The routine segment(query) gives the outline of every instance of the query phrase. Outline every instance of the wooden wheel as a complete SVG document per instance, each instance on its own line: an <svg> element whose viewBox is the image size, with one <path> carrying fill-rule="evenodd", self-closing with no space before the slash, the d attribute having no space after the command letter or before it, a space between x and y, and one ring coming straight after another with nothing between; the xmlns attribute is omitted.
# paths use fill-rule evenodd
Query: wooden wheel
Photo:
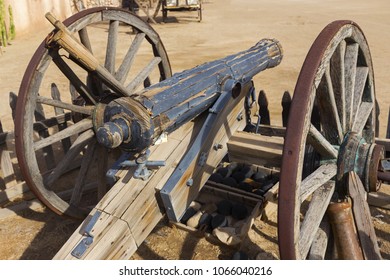
<svg viewBox="0 0 390 280"><path fill-rule="evenodd" d="M376 170L368 165L379 160L380 148L374 144L375 130L375 100L373 68L369 49L365 37L357 24L350 21L337 21L330 24L322 31L313 44L306 58L297 82L290 111L284 146L281 171L278 216L278 230L280 254L282 259L303 259L310 258L309 254L315 245L316 236L327 227L325 212L332 201L343 201L347 195L344 180L349 171L357 172L367 191L376 187ZM324 242L319 249L325 257L328 242Z"/></svg>
<svg viewBox="0 0 390 280"><path fill-rule="evenodd" d="M110 82L103 80L93 71L84 67L62 48L42 42L29 63L21 84L17 107L17 117L15 121L16 151L21 171L29 187L42 202L56 213L78 218L83 218L89 210L106 192L105 175L111 163L117 159L118 154L117 150L107 150L97 143L93 128L92 115L99 111L94 107L107 103L116 98L124 96L122 89L126 90L127 95L134 93L138 88L146 87L171 76L171 70L167 55L158 34L144 21L130 12L116 8L99 7L85 10L63 21L70 31L100 63L107 76L111 77ZM92 192L97 196L85 195Z"/></svg>

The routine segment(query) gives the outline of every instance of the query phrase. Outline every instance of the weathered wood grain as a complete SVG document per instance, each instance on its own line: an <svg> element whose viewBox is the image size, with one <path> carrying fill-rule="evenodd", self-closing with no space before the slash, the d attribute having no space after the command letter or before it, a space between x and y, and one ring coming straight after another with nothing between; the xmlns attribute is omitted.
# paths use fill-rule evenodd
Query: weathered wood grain
<svg viewBox="0 0 390 280"><path fill-rule="evenodd" d="M258 134L236 131L230 138L227 144L228 148L228 153L230 161L235 162L244 162L250 164L266 166L271 167L281 167L281 162L284 139L280 137L271 137Z"/></svg>
<svg viewBox="0 0 390 280"><path fill-rule="evenodd" d="M337 172L337 166L334 164L323 164L311 174L302 181L299 191L300 191L299 195L299 199L300 203L301 203L306 200L309 196L319 188L328 182L331 178L335 176Z"/></svg>
<svg viewBox="0 0 390 280"><path fill-rule="evenodd" d="M332 196L335 188L334 182L330 182L323 185L314 192L310 203L309 208L305 215L304 219L301 225L298 244L300 254L300 258L306 259L311 246L314 240L321 222L323 218Z"/></svg>
<svg viewBox="0 0 390 280"><path fill-rule="evenodd" d="M371 215L370 210L366 201L366 192L364 187L358 176L355 172L348 172L348 190L352 200L352 209L357 231L362 249L365 259L370 260L378 260L382 259L374 227L371 219Z"/></svg>

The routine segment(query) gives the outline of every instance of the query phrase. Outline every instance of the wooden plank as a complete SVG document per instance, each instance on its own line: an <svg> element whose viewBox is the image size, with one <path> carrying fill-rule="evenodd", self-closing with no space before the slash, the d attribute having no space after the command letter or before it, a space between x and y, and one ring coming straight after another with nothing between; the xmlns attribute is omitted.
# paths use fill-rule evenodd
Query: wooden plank
<svg viewBox="0 0 390 280"><path fill-rule="evenodd" d="M369 193L367 199L368 204L371 206L378 207L384 209L390 210L390 195L383 193L378 192L376 193Z"/></svg>
<svg viewBox="0 0 390 280"><path fill-rule="evenodd" d="M103 234L95 235L93 245L88 251L83 259L88 260L100 260L107 259L109 255L116 256L122 256L119 252L124 242L128 246L125 251L129 254L133 254L137 248L132 235L126 222L116 218L114 218L110 221L106 223L109 225L103 232ZM127 241L130 240L130 242Z"/></svg>
<svg viewBox="0 0 390 280"><path fill-rule="evenodd" d="M105 222L105 224L96 225L94 232L96 236L107 235L106 237L94 240L94 245L95 249L91 248L90 251L83 259L95 258L120 259L127 259L134 253L137 248L150 233L162 216L156 197L156 183L159 183L165 179L161 179L175 163L185 153L189 143L193 137L192 129L195 123L191 122L169 135L168 142L151 148L150 160L161 160L166 158L166 166L162 167L153 173L152 177L147 181L132 178L133 171L125 168L122 172L121 179L117 182L98 204L96 208L116 219L114 223ZM63 259L70 258L70 253L82 238L79 228L71 237L56 256L55 259ZM116 246L106 246L110 242L108 232L118 239L114 239ZM130 226L130 230L123 231L122 222ZM116 234L116 226L122 231L122 235ZM178 140L181 136L182 141Z"/></svg>
<svg viewBox="0 0 390 280"><path fill-rule="evenodd" d="M68 240L56 254L53 259L63 259L61 260L70 259L77 259L70 254L74 249L84 237L85 229L93 216L97 210L93 209L88 216L80 225L77 229ZM106 213L102 212L98 220L97 220L90 233L94 236L94 241L83 256L84 258L88 252L94 248L98 242L107 231L103 230L107 228L107 225L111 225L114 218L110 215Z"/></svg>
<svg viewBox="0 0 390 280"><path fill-rule="evenodd" d="M191 138L190 134L191 130L194 126L194 122L190 122L183 126L172 134L168 136L168 142L151 148L150 160L166 160L166 165L153 173L148 182L156 188L164 181L163 176L170 173L171 166L176 160L180 160L183 153L184 153ZM100 202L96 207L109 213L115 213L120 217L138 194L145 186L142 180L131 178L135 168L132 168L133 172L129 172L127 176L116 183ZM122 204L127 207L121 210L117 207ZM180 138L187 140L182 145L180 140L176 140ZM174 151L181 150L180 154L176 152L169 156ZM123 187L126 185L130 185L133 187ZM137 190L136 187L140 187Z"/></svg>
<svg viewBox="0 0 390 280"><path fill-rule="evenodd" d="M243 162L256 165L279 167L281 166L281 162L284 139L280 137L274 137L266 136L258 134L236 131L232 136L227 144L228 148L228 153L230 161L237 162Z"/></svg>
<svg viewBox="0 0 390 280"><path fill-rule="evenodd" d="M366 201L366 192L363 185L358 176L355 172L352 171L348 173L348 190L352 200L352 209L357 230L360 242L363 252L365 259L370 260L378 260L382 259L374 227L371 218L370 210Z"/></svg>
<svg viewBox="0 0 390 280"><path fill-rule="evenodd" d="M284 137L286 132L286 128L284 127L275 126L271 125L264 125L260 124L259 126L258 133L263 135L268 136Z"/></svg>
<svg viewBox="0 0 390 280"><path fill-rule="evenodd" d="M155 193L153 193L148 197L150 202L145 201L143 205L140 205L142 200L138 199L136 201L138 205L134 203L128 208L136 211L131 213L134 219L128 220L124 220L128 223L133 234L134 239L136 242L137 246L140 246L142 243L152 231L161 219L162 219L163 215L156 199ZM135 212L138 215L134 215Z"/></svg>
<svg viewBox="0 0 390 280"><path fill-rule="evenodd" d="M0 150L1 155L0 156L1 157L0 161L0 165L2 173L2 179L4 182L5 187L8 188L13 186L17 184L17 183L13 166L11 158L11 152L6 150L2 150L1 152Z"/></svg>

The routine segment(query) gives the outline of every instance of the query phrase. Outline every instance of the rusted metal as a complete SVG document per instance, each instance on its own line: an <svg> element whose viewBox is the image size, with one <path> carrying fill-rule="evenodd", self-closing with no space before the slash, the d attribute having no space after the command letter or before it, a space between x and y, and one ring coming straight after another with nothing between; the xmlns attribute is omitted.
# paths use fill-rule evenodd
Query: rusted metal
<svg viewBox="0 0 390 280"><path fill-rule="evenodd" d="M331 224L337 250L337 254L339 259L348 260L364 260L363 255L356 232L354 225L352 213L351 208L351 204L348 202L339 202L337 203L331 203L328 207L327 211L329 218L330 224Z"/></svg>
<svg viewBox="0 0 390 280"><path fill-rule="evenodd" d="M388 172L378 171L377 176L378 174L377 178L382 181L385 182L390 182L390 172Z"/></svg>
<svg viewBox="0 0 390 280"><path fill-rule="evenodd" d="M379 179L379 175L380 163L384 158L385 152L385 148L381 145L375 145L371 154L369 161L367 170L368 174L367 173L368 179L368 191L371 192L378 192L381 186L381 180L377 180Z"/></svg>

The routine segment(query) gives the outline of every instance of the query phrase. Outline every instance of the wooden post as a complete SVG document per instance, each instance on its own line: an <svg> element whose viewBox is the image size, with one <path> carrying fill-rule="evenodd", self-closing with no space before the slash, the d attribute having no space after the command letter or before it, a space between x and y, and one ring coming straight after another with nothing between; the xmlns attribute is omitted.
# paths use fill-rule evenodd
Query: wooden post
<svg viewBox="0 0 390 280"><path fill-rule="evenodd" d="M266 125L270 125L270 116L268 108L268 101L265 93L262 89L259 94L258 105L259 103L259 115L261 119L260 120L260 124Z"/></svg>
<svg viewBox="0 0 390 280"><path fill-rule="evenodd" d="M282 119L283 127L287 127L287 126L289 115L290 110L291 102L292 101L290 93L287 91L285 91L282 98L281 104L283 109L282 114Z"/></svg>

